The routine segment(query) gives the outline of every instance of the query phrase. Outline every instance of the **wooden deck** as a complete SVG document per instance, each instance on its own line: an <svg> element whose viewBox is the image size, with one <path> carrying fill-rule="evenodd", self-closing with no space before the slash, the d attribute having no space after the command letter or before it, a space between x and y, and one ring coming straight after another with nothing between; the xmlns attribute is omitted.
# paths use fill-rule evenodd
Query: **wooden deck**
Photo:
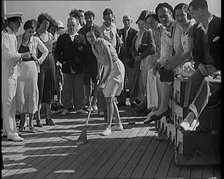
<svg viewBox="0 0 224 179"><path fill-rule="evenodd" d="M2 149L5 169L2 172L2 178L28 179L59 178L63 179L68 178L76 179L83 178L156 178L160 179L167 178L208 178L213 177L221 178L221 171L220 166L175 166L174 159L174 150L172 145L165 141L158 141L154 125L149 126L139 123L134 125L124 122L124 130L113 132L112 135L106 137L99 135L105 127L104 119L97 116L97 114L92 114L90 125L88 129L88 144L77 146L76 142L82 130L85 119L87 115L80 115L72 113L63 117L58 114L52 115L57 126L45 126L41 128L37 128L38 132L34 134L23 132L22 135L25 139L22 143L11 142L2 137ZM128 106L121 111L122 120L134 120L142 116L136 116L133 110Z"/></svg>

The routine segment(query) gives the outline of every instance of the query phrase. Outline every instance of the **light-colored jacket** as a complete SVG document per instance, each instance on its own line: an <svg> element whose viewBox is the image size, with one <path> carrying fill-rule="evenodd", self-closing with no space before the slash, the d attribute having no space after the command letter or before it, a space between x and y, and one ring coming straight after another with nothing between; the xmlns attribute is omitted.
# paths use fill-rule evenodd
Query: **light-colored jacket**
<svg viewBox="0 0 224 179"><path fill-rule="evenodd" d="M17 45L17 41L16 36L13 32L9 27L6 27L2 32L2 71L2 79L6 79L6 80L10 78L17 79L17 64L20 58L21 58L21 54L19 52L18 54Z"/></svg>
<svg viewBox="0 0 224 179"><path fill-rule="evenodd" d="M33 56L37 57L38 52L38 48L42 54L39 58L38 57L36 63L38 74L40 71L40 66L46 58L49 52L47 48L44 44L40 39L40 38L35 36L31 36L30 40L28 44L28 45L30 51L33 55ZM23 34L17 36L17 49L19 49L21 45L22 42L22 38Z"/></svg>

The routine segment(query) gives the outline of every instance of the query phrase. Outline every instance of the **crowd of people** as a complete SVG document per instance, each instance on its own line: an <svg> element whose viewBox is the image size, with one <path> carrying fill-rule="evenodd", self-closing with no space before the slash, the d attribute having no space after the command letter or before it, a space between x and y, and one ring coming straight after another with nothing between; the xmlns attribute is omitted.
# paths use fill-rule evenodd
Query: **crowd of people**
<svg viewBox="0 0 224 179"><path fill-rule="evenodd" d="M66 29L62 22L54 19L47 13L41 13L37 18L26 21L23 26L24 33L18 36L16 34L21 25L22 19L22 13L12 13L6 14L7 27L2 30L2 105L3 133L9 140L18 141L23 141L18 132L15 119L16 112L21 115L19 131L24 131L25 116L29 115L29 132L35 132L33 121L35 118L37 127L42 127L40 111L45 107L46 111L46 125L55 125L51 115L51 110L54 105L63 109L61 115L66 115L72 110L78 113L86 114L90 110L98 111L99 116L107 117L107 126L101 135L110 135L113 130L123 130L118 108L127 105L128 89L131 108L135 108L137 112L145 114L146 118L144 122L147 124L159 120L164 116L169 116L170 112L168 102L174 77L178 75L187 76L190 84L187 116L180 125L185 130L192 130L199 124L198 117L208 102L211 84L206 80L206 76L213 76L220 72L220 52L221 18L214 15L209 12L207 0L192 0L189 5L181 2L173 8L169 3L159 3L153 11L143 10L136 21L138 29L131 28L133 19L130 14L124 14L122 19L124 26L121 30L116 27L115 16L111 8L107 8L102 12L104 23L98 26L94 23L95 15L91 10L86 11L74 9L68 14ZM112 126L113 115L116 120L116 124Z"/></svg>

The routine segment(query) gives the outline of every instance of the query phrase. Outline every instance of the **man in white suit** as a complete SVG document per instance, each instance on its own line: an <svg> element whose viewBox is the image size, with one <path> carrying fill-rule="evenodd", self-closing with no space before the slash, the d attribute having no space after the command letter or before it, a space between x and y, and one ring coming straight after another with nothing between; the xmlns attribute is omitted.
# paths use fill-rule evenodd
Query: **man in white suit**
<svg viewBox="0 0 224 179"><path fill-rule="evenodd" d="M2 32L2 107L3 129L3 135L7 135L8 140L16 141L18 142L23 141L23 137L22 139L18 134L18 132L16 126L15 116L16 112L15 103L15 97L17 85L17 67L18 61L19 63L22 58L30 58L31 56L30 52L24 53L18 53L17 49L17 45L16 34L17 33L22 21L21 20L22 13L10 13L5 15L7 20L7 26Z"/></svg>

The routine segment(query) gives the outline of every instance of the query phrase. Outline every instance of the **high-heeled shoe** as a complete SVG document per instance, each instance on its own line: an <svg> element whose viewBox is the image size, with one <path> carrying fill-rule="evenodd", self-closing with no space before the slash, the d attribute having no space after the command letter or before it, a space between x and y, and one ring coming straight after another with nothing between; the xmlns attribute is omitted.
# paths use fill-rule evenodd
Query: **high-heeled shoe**
<svg viewBox="0 0 224 179"><path fill-rule="evenodd" d="M169 108L165 111L165 112L159 115L152 115L149 120L144 122L144 124L148 124L154 121L160 120L163 116L169 117L170 116L170 112L171 112Z"/></svg>
<svg viewBox="0 0 224 179"><path fill-rule="evenodd" d="M39 127L43 127L43 126L40 122L40 120L36 120L37 125L35 126Z"/></svg>
<svg viewBox="0 0 224 179"><path fill-rule="evenodd" d="M46 125L53 125L54 127L55 124L51 118L47 119L46 120Z"/></svg>
<svg viewBox="0 0 224 179"><path fill-rule="evenodd" d="M25 127L23 126L19 126L18 132L19 130L19 132L23 132L25 129Z"/></svg>

